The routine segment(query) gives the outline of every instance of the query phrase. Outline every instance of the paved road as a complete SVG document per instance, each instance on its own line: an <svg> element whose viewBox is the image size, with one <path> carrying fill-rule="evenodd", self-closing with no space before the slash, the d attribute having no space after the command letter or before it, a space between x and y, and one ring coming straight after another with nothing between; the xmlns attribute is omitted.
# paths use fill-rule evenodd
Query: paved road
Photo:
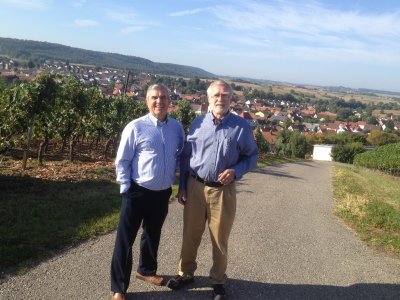
<svg viewBox="0 0 400 300"><path fill-rule="evenodd" d="M230 254L228 272L230 279L227 285L229 299L400 299L400 260L387 257L368 248L332 214L333 199L330 185L332 172L332 162L303 162L280 165L257 170L245 176L238 186L238 211L230 241ZM115 235L112 233L84 244L40 265L25 275L12 278L0 286L0 299L110 299L109 282L109 266ZM210 266L210 241L207 233L203 239L199 252L198 278L190 289L174 292L164 287L154 287L137 280L132 280L127 299L210 299L211 291L207 281L208 270ZM182 215L181 206L175 202L170 205L170 212L164 228L159 257L160 273L169 276L175 275L181 243ZM135 259L139 247L135 244Z"/></svg>

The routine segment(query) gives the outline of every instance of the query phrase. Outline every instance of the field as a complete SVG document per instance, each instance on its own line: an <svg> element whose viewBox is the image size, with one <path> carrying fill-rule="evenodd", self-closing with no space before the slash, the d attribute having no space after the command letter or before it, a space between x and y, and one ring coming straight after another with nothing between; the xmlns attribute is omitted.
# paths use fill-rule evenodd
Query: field
<svg viewBox="0 0 400 300"><path fill-rule="evenodd" d="M230 81L228 82L233 83L236 85L240 85L248 88L252 88L262 90L266 92L271 89L273 93L278 94L294 93L303 95L307 97L324 100L332 99L330 98L335 97L343 99L346 101L353 99L362 103L368 104L372 103L377 104L381 102L384 103L400 103L396 101L392 95L381 93L374 93L368 94L353 92L340 92L332 91L322 87L321 88L310 86L303 86L292 84L264 84L246 83L234 81ZM400 98L400 95L395 97Z"/></svg>
<svg viewBox="0 0 400 300"><path fill-rule="evenodd" d="M387 115L393 115L393 117L395 117L400 118L400 110L382 110L384 111L379 110L375 110L372 112L372 116L373 115L380 118L383 117L385 117Z"/></svg>

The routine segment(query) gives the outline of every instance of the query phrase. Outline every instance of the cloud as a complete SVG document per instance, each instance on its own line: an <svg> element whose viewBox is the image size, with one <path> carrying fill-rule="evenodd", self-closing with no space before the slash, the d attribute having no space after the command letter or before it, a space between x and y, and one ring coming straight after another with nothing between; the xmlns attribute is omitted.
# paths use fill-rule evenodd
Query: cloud
<svg viewBox="0 0 400 300"><path fill-rule="evenodd" d="M258 32L266 30L271 31L277 31L278 34L282 32L294 32L318 37L327 34L349 35L350 36L366 38L375 37L400 37L400 12L389 12L385 14L365 14L355 11L342 11L329 9L322 6L316 2L308 2L308 4L299 4L294 2L282 1L278 5L266 4L251 1L242 5L230 6L216 6L212 12L216 18L222 21L223 26L236 30Z"/></svg>
<svg viewBox="0 0 400 300"><path fill-rule="evenodd" d="M180 11L167 14L172 17L179 17L184 16L197 14L204 11L208 10L208 8L201 8L197 9L188 10Z"/></svg>
<svg viewBox="0 0 400 300"><path fill-rule="evenodd" d="M121 29L120 32L121 34L126 35L135 32L142 31L154 26L160 26L159 22L155 22L150 20L143 20L138 14L131 12L117 12L114 10L109 10L105 12L107 18L111 21L128 25L127 27Z"/></svg>
<svg viewBox="0 0 400 300"><path fill-rule="evenodd" d="M0 3L4 3L18 8L30 10L42 10L47 8L49 4L49 0L0 0Z"/></svg>
<svg viewBox="0 0 400 300"><path fill-rule="evenodd" d="M222 5L217 5L208 10L221 27L228 29L231 35L229 39L244 47L248 46L259 47L273 46L282 55L295 54L292 49L298 50L307 49L307 51L299 51L305 56L309 50L317 58L325 59L344 54L349 59L361 60L378 59L385 62L388 58L378 56L390 54L393 60L398 61L399 57L396 53L400 48L400 11L376 12L364 12L352 10L342 10L329 8L316 1L297 2L293 1L273 1L266 3L259 1L237 1L232 4ZM313 57L307 55L309 59Z"/></svg>
<svg viewBox="0 0 400 300"><path fill-rule="evenodd" d="M314 1L301 4L294 2L283 1L272 4L263 4L253 1L249 2L239 2L241 5L233 5L215 6L212 10L213 15L222 22L221 24L226 27L243 31L259 31L267 29L270 30L287 31L319 34L328 32L333 33L341 33L361 35L371 35L385 37L389 36L400 35L400 12L393 12L377 14L363 14L357 11L344 11L329 9Z"/></svg>
<svg viewBox="0 0 400 300"><path fill-rule="evenodd" d="M74 25L80 27L88 27L97 26L98 24L98 22L94 20L88 19L76 19L78 20L74 20Z"/></svg>
<svg viewBox="0 0 400 300"><path fill-rule="evenodd" d="M123 28L121 31L122 34L129 34L133 32L136 32L145 30L148 27L144 26L128 26L130 27Z"/></svg>

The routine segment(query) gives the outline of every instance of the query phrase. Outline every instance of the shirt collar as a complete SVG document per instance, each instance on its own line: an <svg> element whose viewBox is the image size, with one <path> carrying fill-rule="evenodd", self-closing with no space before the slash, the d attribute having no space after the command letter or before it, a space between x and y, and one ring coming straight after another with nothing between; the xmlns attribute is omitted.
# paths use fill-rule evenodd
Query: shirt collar
<svg viewBox="0 0 400 300"><path fill-rule="evenodd" d="M228 111L220 121L217 120L212 113L212 112L207 113L207 116L210 121L216 126L220 124L225 124L229 118L229 116L232 114Z"/></svg>
<svg viewBox="0 0 400 300"><path fill-rule="evenodd" d="M169 122L168 121L169 116L167 114L166 120L163 122L160 121L154 116L150 113L148 115L149 119L153 125L157 127L157 126L160 127L165 125Z"/></svg>

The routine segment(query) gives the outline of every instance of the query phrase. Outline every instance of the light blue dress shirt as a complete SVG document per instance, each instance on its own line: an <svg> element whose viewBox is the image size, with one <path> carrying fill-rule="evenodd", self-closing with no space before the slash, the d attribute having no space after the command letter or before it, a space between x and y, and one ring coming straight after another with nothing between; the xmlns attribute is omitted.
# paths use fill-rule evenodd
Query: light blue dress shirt
<svg viewBox="0 0 400 300"><path fill-rule="evenodd" d="M142 187L156 191L167 189L175 182L175 175L178 168L180 155L183 148L185 135L181 123L173 118L167 117L166 122L161 122L150 113L146 115L130 122L123 130L115 162L116 169L117 181L120 185L120 193L128 191L132 180Z"/></svg>
<svg viewBox="0 0 400 300"><path fill-rule="evenodd" d="M235 170L235 179L238 180L246 173L256 166L258 155L258 150L251 127L246 120L229 112L218 125L211 112L206 114L197 118L191 124L185 145L181 157L181 166L180 189L185 190L188 176L192 174L196 174L206 181L218 182L218 175L223 171L230 168Z"/></svg>

